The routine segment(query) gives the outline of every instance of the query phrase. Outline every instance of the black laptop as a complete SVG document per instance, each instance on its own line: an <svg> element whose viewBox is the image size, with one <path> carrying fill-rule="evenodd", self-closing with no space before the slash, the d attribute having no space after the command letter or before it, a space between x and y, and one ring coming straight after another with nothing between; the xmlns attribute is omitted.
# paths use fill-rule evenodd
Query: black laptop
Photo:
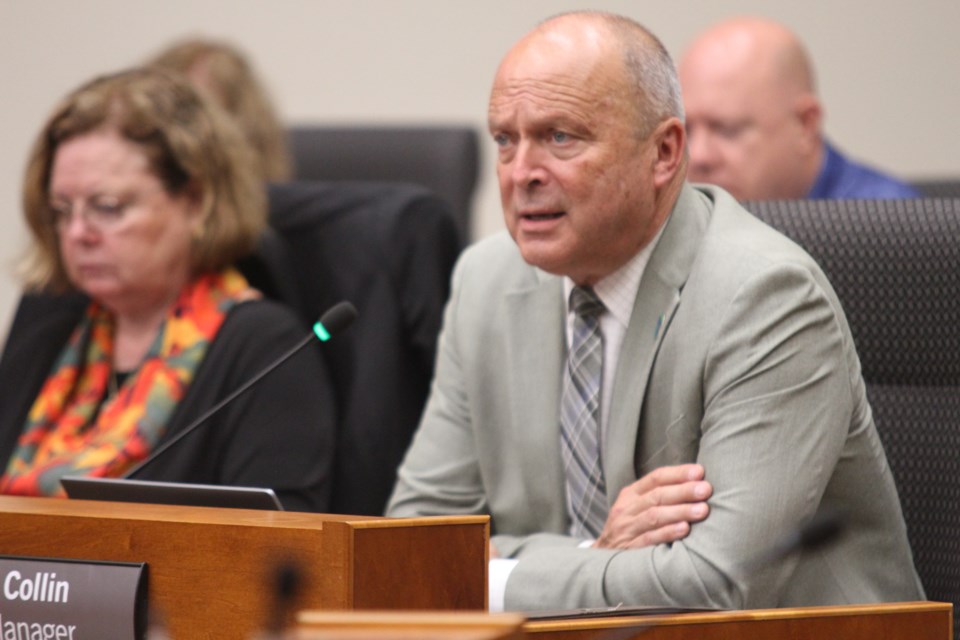
<svg viewBox="0 0 960 640"><path fill-rule="evenodd" d="M284 509L272 488L261 488L179 483L111 478L100 478L76 476L66 476L60 479L68 497L76 499L175 505L272 510L277 511Z"/></svg>

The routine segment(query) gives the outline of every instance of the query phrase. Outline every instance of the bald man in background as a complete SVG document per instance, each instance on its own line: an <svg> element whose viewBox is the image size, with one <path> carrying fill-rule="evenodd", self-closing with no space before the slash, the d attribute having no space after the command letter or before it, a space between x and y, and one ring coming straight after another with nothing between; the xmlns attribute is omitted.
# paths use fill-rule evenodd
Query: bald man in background
<svg viewBox="0 0 960 640"><path fill-rule="evenodd" d="M822 136L823 108L816 94L814 72L809 57L795 34L776 22L761 18L743 17L719 23L697 37L679 62L679 74L685 106L690 159L689 180L720 185L741 200L820 198L919 198L919 194L906 184L843 156Z"/></svg>

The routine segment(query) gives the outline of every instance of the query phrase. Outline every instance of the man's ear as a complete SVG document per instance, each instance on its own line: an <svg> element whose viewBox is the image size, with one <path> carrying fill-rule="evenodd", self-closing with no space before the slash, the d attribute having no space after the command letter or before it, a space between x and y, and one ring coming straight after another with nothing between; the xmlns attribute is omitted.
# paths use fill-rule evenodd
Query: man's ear
<svg viewBox="0 0 960 640"><path fill-rule="evenodd" d="M672 117L659 124L652 136L652 140L655 145L656 153L653 169L654 183L656 187L662 187L670 183L674 178L682 165L685 153L686 137L686 131L681 121L677 117Z"/></svg>
<svg viewBox="0 0 960 640"><path fill-rule="evenodd" d="M807 93L798 98L795 108L795 113L802 132L804 145L809 149L820 149L822 137L822 125L823 115L822 106L815 95Z"/></svg>

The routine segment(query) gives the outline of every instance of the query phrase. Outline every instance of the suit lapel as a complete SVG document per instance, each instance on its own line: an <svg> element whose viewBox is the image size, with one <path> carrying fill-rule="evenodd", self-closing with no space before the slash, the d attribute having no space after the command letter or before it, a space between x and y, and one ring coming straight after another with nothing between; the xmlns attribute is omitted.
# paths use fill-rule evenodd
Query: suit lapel
<svg viewBox="0 0 960 640"><path fill-rule="evenodd" d="M608 492L608 500L613 503L620 489L637 479L636 457L640 424L639 420L644 402L656 402L655 398L645 399L645 391L658 349L680 303L682 288L689 274L709 218L706 196L685 185L646 268L639 287L630 321L619 356L611 404L611 413L602 447L603 463ZM666 443L666 424L659 429L644 436L654 451Z"/></svg>
<svg viewBox="0 0 960 640"><path fill-rule="evenodd" d="M505 375L509 376L511 423L518 430L517 439L531 464L524 466L525 483L531 508L537 509L538 505L565 505L565 483L560 459L559 410L562 368L564 357L562 279L534 269L535 278L530 285L508 293L506 309L510 351ZM547 513L537 513L538 518L547 518Z"/></svg>

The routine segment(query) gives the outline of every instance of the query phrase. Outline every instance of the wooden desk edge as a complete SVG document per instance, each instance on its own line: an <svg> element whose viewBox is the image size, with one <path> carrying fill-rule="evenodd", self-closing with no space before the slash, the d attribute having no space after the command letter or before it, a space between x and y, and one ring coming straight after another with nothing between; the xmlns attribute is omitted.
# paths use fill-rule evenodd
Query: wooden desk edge
<svg viewBox="0 0 960 640"><path fill-rule="evenodd" d="M412 612L408 611L349 611L303 610L296 613L297 625L306 626L361 627L401 627L405 626L462 628L469 627L485 627L493 625L521 626L526 618L520 613L495 613L460 611L437 611L429 610Z"/></svg>
<svg viewBox="0 0 960 640"><path fill-rule="evenodd" d="M678 625L722 623L755 620L776 620L844 616L873 615L890 615L906 613L942 612L949 616L952 612L953 605L949 603L926 601L911 602L768 609L681 613L644 616L639 615L616 617L573 618L544 621L529 621L523 626L527 633L549 632L563 630L632 626L640 624L665 626Z"/></svg>
<svg viewBox="0 0 960 640"><path fill-rule="evenodd" d="M489 521L489 516L439 516L408 518L397 518L304 512L198 507L152 504L11 496L0 496L0 513L37 516L72 517L86 517L129 520L143 520L184 523L215 524L234 526L270 526L288 528L319 528L325 523L338 523L354 529L463 525L486 525Z"/></svg>
<svg viewBox="0 0 960 640"><path fill-rule="evenodd" d="M350 526L357 529L436 526L457 525L487 525L490 519L487 515L469 516L436 516L401 518L386 517L356 521L349 521Z"/></svg>

